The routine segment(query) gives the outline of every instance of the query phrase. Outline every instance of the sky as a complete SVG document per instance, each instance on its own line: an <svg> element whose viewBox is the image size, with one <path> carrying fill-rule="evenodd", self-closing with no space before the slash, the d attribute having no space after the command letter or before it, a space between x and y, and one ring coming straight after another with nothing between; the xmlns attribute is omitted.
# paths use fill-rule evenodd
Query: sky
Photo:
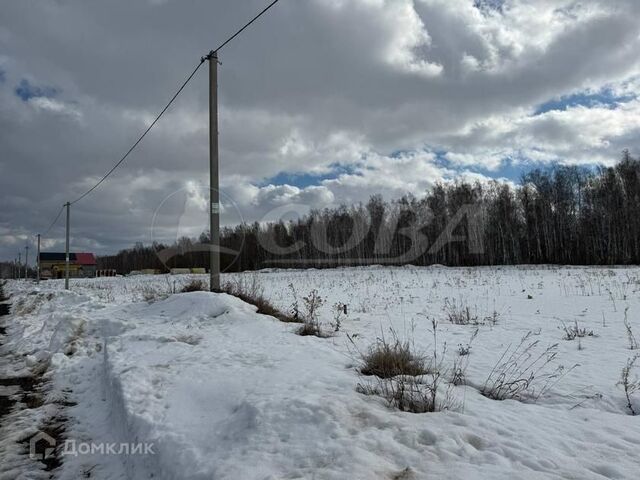
<svg viewBox="0 0 640 480"><path fill-rule="evenodd" d="M626 0L281 0L269 13L219 53L221 216L224 224L269 219L314 208L365 201L375 193L393 199L409 192L420 197L436 182L498 179L517 182L521 171L553 164L612 165L625 147L640 154L640 1ZM81 195L114 165L144 130L200 60L269 2L258 0L4 0L0 20L0 260L11 260L50 225L63 203ZM208 77L206 64L140 146L106 182L71 209L72 250L108 254L139 242L168 241L206 229L208 170ZM43 239L43 250L56 251L64 247L64 215Z"/></svg>

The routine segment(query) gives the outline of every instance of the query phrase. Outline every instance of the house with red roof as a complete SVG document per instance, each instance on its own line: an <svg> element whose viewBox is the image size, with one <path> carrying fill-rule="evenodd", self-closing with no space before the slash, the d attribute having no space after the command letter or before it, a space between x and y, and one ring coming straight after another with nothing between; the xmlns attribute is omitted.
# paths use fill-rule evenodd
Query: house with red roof
<svg viewBox="0 0 640 480"><path fill-rule="evenodd" d="M96 276L96 256L92 253L70 253L69 262L69 274L71 278L91 278ZM65 253L51 252L41 252L39 258L41 274L41 278L65 278Z"/></svg>

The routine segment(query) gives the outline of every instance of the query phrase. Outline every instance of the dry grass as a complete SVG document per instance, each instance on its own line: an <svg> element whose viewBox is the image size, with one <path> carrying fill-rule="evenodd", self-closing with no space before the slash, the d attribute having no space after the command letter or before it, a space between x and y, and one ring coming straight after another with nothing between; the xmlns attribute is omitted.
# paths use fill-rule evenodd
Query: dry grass
<svg viewBox="0 0 640 480"><path fill-rule="evenodd" d="M256 278L252 277L251 282L244 281L242 278L234 282L227 282L222 287L222 291L238 298L256 307L257 313L271 316L285 323L301 323L301 320L283 312L273 305L265 298L262 287L258 283Z"/></svg>
<svg viewBox="0 0 640 480"><path fill-rule="evenodd" d="M584 327L580 328L576 319L574 326L568 326L563 323L563 328L564 334L563 339L569 341L586 337L593 337L597 336L592 330L588 330Z"/></svg>
<svg viewBox="0 0 640 480"><path fill-rule="evenodd" d="M182 287L181 292L184 293L200 291L209 291L207 284L203 280L194 279Z"/></svg>
<svg viewBox="0 0 640 480"><path fill-rule="evenodd" d="M410 467L408 467L392 475L391 479L394 480L412 480L416 477L413 471Z"/></svg>
<svg viewBox="0 0 640 480"><path fill-rule="evenodd" d="M416 352L411 340L401 341L393 330L392 340L388 341L383 335L365 354L360 355L361 361L360 373L365 376L376 377L372 380L366 380L359 383L356 388L359 393L379 396L385 399L391 407L407 412L416 413L426 413L452 409L455 405L451 395L451 381L447 387L443 383L449 372L444 366L443 361L445 357L446 347L442 351L441 356L437 355L437 322L432 321L434 340L434 349L431 358ZM348 337L354 346L353 338Z"/></svg>
<svg viewBox="0 0 640 480"><path fill-rule="evenodd" d="M451 323L457 325L471 325L475 326L488 325L496 325L498 321L498 313L494 311L491 315L480 316L477 312L472 312L469 306L458 303L454 300L445 299L445 315L447 320Z"/></svg>
<svg viewBox="0 0 640 480"><path fill-rule="evenodd" d="M624 323L626 331L629 344L629 349L636 350L640 347L634 335L631 325L628 320L628 306L624 313Z"/></svg>
<svg viewBox="0 0 640 480"><path fill-rule="evenodd" d="M6 281L0 281L0 302L4 302L8 300L4 292L4 288L6 284Z"/></svg>
<svg viewBox="0 0 640 480"><path fill-rule="evenodd" d="M476 339L479 332L479 328L476 328L471 335L471 336L469 340L466 344L458 344L458 354L462 357L470 355L473 342Z"/></svg>
<svg viewBox="0 0 640 480"><path fill-rule="evenodd" d="M440 406L437 401L437 397L439 378L435 382L427 383L422 383L415 377L407 377L403 378L389 379L375 383L362 383L357 385L356 391L365 395L373 395L381 397L387 400L389 406L405 412L416 413L431 413L445 409Z"/></svg>
<svg viewBox="0 0 640 480"><path fill-rule="evenodd" d="M411 344L407 341L402 342L397 338L390 342L382 336L370 350L362 357L363 365L360 371L363 375L368 376L374 375L383 379L395 377L399 375L418 376L426 373L425 358L414 353L412 350Z"/></svg>
<svg viewBox="0 0 640 480"><path fill-rule="evenodd" d="M640 380L637 376L632 379L632 372L635 366L636 361L640 358L640 355L636 355L632 358L628 359L626 365L622 371L621 379L619 383L623 387L627 403L627 407L631 414L632 415L637 415L637 412L634 406L634 400L633 398L637 392L640 392Z"/></svg>
<svg viewBox="0 0 640 480"><path fill-rule="evenodd" d="M301 326L297 331L298 335L303 336L314 336L323 338L327 336L319 327L316 323L304 322Z"/></svg>
<svg viewBox="0 0 640 480"><path fill-rule="evenodd" d="M314 336L322 338L330 337L329 333L325 332L319 319L319 310L325 302L315 289L310 292L308 296L302 298L305 309L303 316L303 324L299 329L297 333L302 336Z"/></svg>
<svg viewBox="0 0 640 480"><path fill-rule="evenodd" d="M552 345L538 353L539 341L530 341L532 331L523 337L518 345L514 348L510 345L502 355L490 373L480 393L489 398L496 400L503 400L510 399L523 401L527 400L536 401L562 378L577 366L577 364L567 370L562 366L553 367L553 362L557 355L557 344Z"/></svg>
<svg viewBox="0 0 640 480"><path fill-rule="evenodd" d="M144 301L150 304L160 300L163 300L169 297L170 293L159 291L161 290L150 285L146 285L141 288L142 298Z"/></svg>

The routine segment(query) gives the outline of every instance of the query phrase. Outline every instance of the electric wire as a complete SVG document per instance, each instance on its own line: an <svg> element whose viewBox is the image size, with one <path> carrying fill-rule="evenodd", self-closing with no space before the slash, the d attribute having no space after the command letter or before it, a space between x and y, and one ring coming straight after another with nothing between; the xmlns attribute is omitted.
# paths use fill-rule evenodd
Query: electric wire
<svg viewBox="0 0 640 480"><path fill-rule="evenodd" d="M224 42L218 47L211 52L217 52L223 48L240 34L247 28L260 18L264 14L276 4L280 0L275 0L266 7L252 19Z"/></svg>
<svg viewBox="0 0 640 480"><path fill-rule="evenodd" d="M103 183L131 154L153 128L193 78L206 60L211 60L214 55L232 41L255 22L270 9L280 1L274 0L248 22L222 43L215 49L210 51L208 55L201 57L200 61L164 107L137 140L107 173L101 177L99 181L81 195L74 200L67 203L70 205L74 205L89 195ZM42 236L46 236L56 224L65 208L68 204L63 205L53 221Z"/></svg>
<svg viewBox="0 0 640 480"><path fill-rule="evenodd" d="M275 0L265 8L214 50L211 51L208 55L201 58L199 63L187 78L177 91L144 132L119 161L92 187L76 199L69 204L73 205L87 196L92 192L106 180L127 158L140 143L156 124L192 79L206 60L210 60L212 56L228 44L256 21L277 3L280 0Z"/></svg>
<svg viewBox="0 0 640 480"><path fill-rule="evenodd" d="M63 211L64 211L65 205L63 205L59 211L57 215L53 221L42 235L42 236L46 236L51 230L55 225L59 219Z"/></svg>
<svg viewBox="0 0 640 480"><path fill-rule="evenodd" d="M194 76L205 61L205 59L201 59L200 62L161 111L149 126L138 139L118 162L93 186L79 197L69 204L73 205L81 200L91 193L109 177L126 159L140 143L156 124L184 89Z"/></svg>

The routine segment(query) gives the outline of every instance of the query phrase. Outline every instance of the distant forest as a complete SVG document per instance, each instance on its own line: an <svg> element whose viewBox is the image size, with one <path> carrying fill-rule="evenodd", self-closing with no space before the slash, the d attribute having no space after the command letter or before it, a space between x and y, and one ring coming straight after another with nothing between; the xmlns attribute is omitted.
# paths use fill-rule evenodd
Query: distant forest
<svg viewBox="0 0 640 480"><path fill-rule="evenodd" d="M422 198L407 195L392 201L386 201L379 195L372 196L367 203L312 211L295 221L243 224L221 230L221 246L238 254L221 254L222 270L227 271L254 270L271 267L321 268L334 266L380 264L446 265L457 266L531 264L606 265L640 264L640 161L625 151L616 166L590 169L570 166L558 166L524 173L516 187L495 180L487 184L462 182L438 184ZM112 268L121 273L150 268L161 270L179 267L209 267L208 253L198 245L209 241L206 232L198 239L182 238L173 245L136 246L112 256L100 257L98 268Z"/></svg>

